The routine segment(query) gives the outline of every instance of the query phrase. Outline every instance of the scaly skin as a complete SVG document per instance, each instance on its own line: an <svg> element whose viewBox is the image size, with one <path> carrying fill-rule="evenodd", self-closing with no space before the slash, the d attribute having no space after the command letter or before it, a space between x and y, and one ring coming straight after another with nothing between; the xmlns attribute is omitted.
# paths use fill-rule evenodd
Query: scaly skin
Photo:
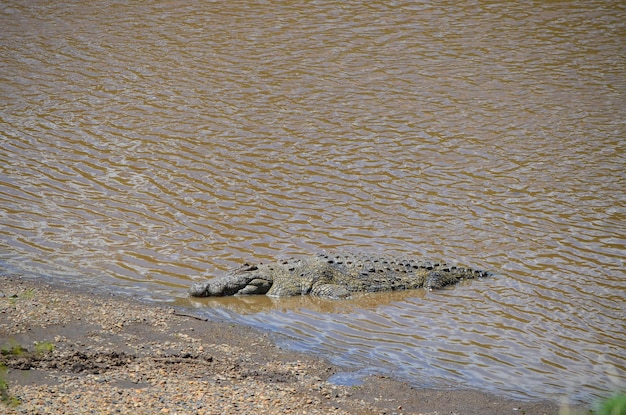
<svg viewBox="0 0 626 415"><path fill-rule="evenodd" d="M391 257L374 257L354 254L336 255L319 254L301 259L290 259L269 264L245 265L226 274L208 281L194 284L190 290L190 295L198 297L263 294L275 297L302 295L311 295L336 299L351 297L351 293L388 291L420 288L437 289L454 284L463 279L470 279L491 276L488 272L452 266L442 263Z"/></svg>

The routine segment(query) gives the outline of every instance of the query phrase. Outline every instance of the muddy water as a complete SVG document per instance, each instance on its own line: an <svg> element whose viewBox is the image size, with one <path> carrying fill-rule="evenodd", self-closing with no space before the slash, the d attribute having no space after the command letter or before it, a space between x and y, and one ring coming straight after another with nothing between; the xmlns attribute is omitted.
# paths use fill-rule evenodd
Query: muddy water
<svg viewBox="0 0 626 415"><path fill-rule="evenodd" d="M626 168L626 10L623 3L607 1L503 5L485 1L421 3L415 2L223 2L9 1L0 6L0 260L3 267L94 286L108 286L140 296L192 307L205 314L237 319L285 334L291 347L317 352L350 366L406 377L417 386L475 387L510 396L589 402L626 386L625 342ZM243 261L261 261L323 250L349 250L437 258L496 271L499 276L443 291L372 295L339 304L307 298L188 300L184 291L192 281L219 274Z"/></svg>

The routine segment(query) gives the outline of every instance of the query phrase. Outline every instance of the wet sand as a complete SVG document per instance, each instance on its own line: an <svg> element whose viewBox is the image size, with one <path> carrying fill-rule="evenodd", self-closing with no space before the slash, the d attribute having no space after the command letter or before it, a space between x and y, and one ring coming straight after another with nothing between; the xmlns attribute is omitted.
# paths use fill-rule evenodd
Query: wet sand
<svg viewBox="0 0 626 415"><path fill-rule="evenodd" d="M554 402L520 402L474 390L439 390L417 389L403 382L384 376L369 376L361 386L336 386L326 381L334 373L349 370L329 363L322 358L281 349L273 343L270 335L254 329L225 322L205 321L185 314L183 310L147 304L131 297L91 292L86 288L78 289L59 283L44 282L28 276L0 274L0 346L4 350L0 360L7 368L8 395L21 402L13 407L0 402L0 411L9 414L258 414L527 414L589 413L585 407L565 408ZM9 349L18 350L17 346L23 347L22 353L7 353Z"/></svg>

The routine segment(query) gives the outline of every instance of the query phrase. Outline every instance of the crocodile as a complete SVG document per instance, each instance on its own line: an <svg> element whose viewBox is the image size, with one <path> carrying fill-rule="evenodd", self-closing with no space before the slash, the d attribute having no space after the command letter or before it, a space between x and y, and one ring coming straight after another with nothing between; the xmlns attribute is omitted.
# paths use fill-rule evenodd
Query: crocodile
<svg viewBox="0 0 626 415"><path fill-rule="evenodd" d="M318 254L302 258L292 258L266 264L260 263L255 265L245 264L219 277L193 284L189 291L190 296L199 297L264 294L268 296L277 297L308 295L337 299L349 298L353 293L389 291L421 288L430 289L437 289L457 283L461 280L488 277L491 272L449 265L443 262L427 261L420 261L398 257L375 257L359 254Z"/></svg>

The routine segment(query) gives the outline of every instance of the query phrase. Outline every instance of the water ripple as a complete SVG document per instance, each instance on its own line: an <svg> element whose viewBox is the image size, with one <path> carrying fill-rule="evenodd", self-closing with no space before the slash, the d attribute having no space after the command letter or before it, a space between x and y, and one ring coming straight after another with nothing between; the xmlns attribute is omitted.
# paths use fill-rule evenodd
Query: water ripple
<svg viewBox="0 0 626 415"><path fill-rule="evenodd" d="M13 2L0 8L0 98L0 261L7 266L78 282L102 281L162 301L175 301L221 318L237 319L287 335L291 346L330 356L340 363L390 371L420 386L475 386L521 398L566 398L588 402L626 384L624 325L626 234L624 115L624 9L616 2L572 2L566 10L551 4L494 6L486 2L441 4L332 2L312 4L306 9L284 2L267 5L236 1L210 7L157 2L65 4ZM334 306L311 299L229 299L192 303L183 292L191 280L212 276L239 263L325 250L346 249L444 259L499 272L499 276L436 293L420 292L373 296Z"/></svg>

